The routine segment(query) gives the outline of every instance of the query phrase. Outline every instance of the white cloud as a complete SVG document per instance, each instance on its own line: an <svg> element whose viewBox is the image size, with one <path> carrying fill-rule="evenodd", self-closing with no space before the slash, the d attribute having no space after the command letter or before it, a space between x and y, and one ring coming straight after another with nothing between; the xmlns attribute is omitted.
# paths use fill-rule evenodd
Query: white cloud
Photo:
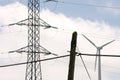
<svg viewBox="0 0 120 80"><path fill-rule="evenodd" d="M12 23L12 22L21 20L26 18L27 16L27 7L23 5L18 2L14 3L13 3L9 5L4 6L0 6L0 20L1 18L0 22L4 24L8 23Z"/></svg>
<svg viewBox="0 0 120 80"><path fill-rule="evenodd" d="M49 50L60 55L67 54L69 54L67 52L70 48L71 36L73 31L77 31L78 33L78 40L77 44L81 52L95 53L97 51L96 50L82 35L81 37L81 33L85 34L88 37L93 41L95 42L95 44L99 46L115 38L119 38L120 30L118 27L117 29L105 23L104 21L102 22L95 21L95 22L88 20L83 19L79 17L79 18L68 17L65 15L61 13L54 13L48 10L42 10L40 14L40 17L48 23L53 26L57 26L59 28L58 30L54 29L47 29L45 30L41 29L41 45L42 45ZM18 49L18 48L26 45L27 43L27 31L25 27L25 26L20 27L16 26L12 26L14 27L7 27L1 28L2 33L1 34L0 36L1 40L0 44L3 44L0 46L0 50L2 51L14 49ZM48 62L50 63L45 62L42 64L43 68L43 75L45 79L46 80L65 80L67 79L68 67L68 57L67 59L63 59L51 61ZM0 21L1 25L3 24L7 24L13 22L15 22L26 18L27 16L27 8L23 5L17 2L18 3L11 4L7 6L2 6L0 7L1 11L0 12L0 16L1 20ZM109 67L111 68L112 66L116 68L117 66L119 69L119 61L120 59L112 58L103 58L102 63L103 67L101 68L106 71L115 71L112 69L106 69ZM116 41L103 49L102 54L111 54L119 52L120 48L119 43L119 39L116 40L118 41ZM87 76L84 70L81 62L79 63L80 60L78 58L76 61L77 66L78 65L76 69L76 75L75 79L82 79L82 77L86 77ZM90 72L91 73L97 75L97 73L94 73L93 67L94 65L94 57L83 57ZM10 80L16 80L17 77L12 78L9 76L9 72L8 74L6 70L3 75L3 76L8 75ZM103 78L105 78L102 80L111 80L107 78L109 73L103 73L105 74ZM21 74L23 76L19 76L23 78L21 78L17 79L18 80L24 79L25 71L22 71ZM14 74L16 74L16 76L20 75L18 70L14 71L13 75ZM0 80L7 80L6 77L0 77ZM96 76L95 78L93 74L92 76L93 80L96 80ZM21 68L25 70L25 66L21 66ZM11 69L10 71L12 71L13 68L8 68ZM19 69L20 67L15 67ZM120 70L116 71L114 72L120 72L118 71ZM80 73L81 75L79 76L78 74ZM0 72L1 75L3 73L1 72ZM81 73L81 69L83 73ZM42 57L45 58L47 57ZM85 76L80 76L83 75ZM7 15L7 19L6 17ZM79 69L80 67L80 71Z"/></svg>

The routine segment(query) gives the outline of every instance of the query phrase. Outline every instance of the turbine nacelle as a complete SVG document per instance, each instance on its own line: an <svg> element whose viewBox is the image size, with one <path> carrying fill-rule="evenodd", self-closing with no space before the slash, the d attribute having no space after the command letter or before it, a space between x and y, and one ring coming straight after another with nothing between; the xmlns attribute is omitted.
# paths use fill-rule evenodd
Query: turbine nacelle
<svg viewBox="0 0 120 80"><path fill-rule="evenodd" d="M97 50L99 50L103 49L103 47L97 47Z"/></svg>

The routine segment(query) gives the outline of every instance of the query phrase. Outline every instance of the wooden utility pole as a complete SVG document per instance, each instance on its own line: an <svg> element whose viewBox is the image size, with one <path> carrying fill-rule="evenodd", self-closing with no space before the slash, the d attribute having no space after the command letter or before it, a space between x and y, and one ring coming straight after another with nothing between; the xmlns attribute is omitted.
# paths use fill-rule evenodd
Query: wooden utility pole
<svg viewBox="0 0 120 80"><path fill-rule="evenodd" d="M75 60L76 54L76 50L77 36L77 32L73 32L72 37L71 46L70 55L69 68L68 76L68 80L74 80L74 74Z"/></svg>

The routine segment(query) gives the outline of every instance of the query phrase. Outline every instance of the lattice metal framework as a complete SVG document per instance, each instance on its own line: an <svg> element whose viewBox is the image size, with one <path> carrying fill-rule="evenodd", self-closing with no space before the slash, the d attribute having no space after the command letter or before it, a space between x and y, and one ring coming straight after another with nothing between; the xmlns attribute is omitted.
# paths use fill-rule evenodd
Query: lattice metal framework
<svg viewBox="0 0 120 80"><path fill-rule="evenodd" d="M39 54L40 50L39 48L40 44L40 28L39 24L40 25L39 19L40 15L39 17L40 7L40 0L28 0L28 47L27 62L28 62L40 60L40 52ZM34 62L32 63L28 63L26 67L26 75L25 80L42 80L41 65L41 63L39 62Z"/></svg>
<svg viewBox="0 0 120 80"><path fill-rule="evenodd" d="M28 26L28 45L19 49L13 51L9 51L9 53L13 53L15 52L20 53L24 52L28 53L27 56L27 62L34 62L32 63L27 63L26 70L26 75L25 80L42 80L41 64L40 62L35 62L40 60L40 53L42 53L46 55L52 54L53 55L57 56L57 54L52 53L40 45L40 27L44 27L44 29L52 28L57 29L59 28L55 27L54 27L50 25L46 22L40 18L39 14L40 10L40 0L28 0L28 18L15 23L9 24L7 26L19 25L22 26L22 25L24 26Z"/></svg>
<svg viewBox="0 0 120 80"><path fill-rule="evenodd" d="M58 55L47 50L47 49L40 45L39 48L40 52L36 52L40 54L41 53L45 55L50 55L50 54L55 56L59 56ZM27 46L20 48L16 50L10 51L8 52L11 53L15 53L13 52L22 53L27 53L31 51L29 51L28 50L28 46ZM29 44L29 46L30 46L30 45ZM32 46L32 45L31 44L31 46ZM33 52L31 52L31 53L32 53Z"/></svg>

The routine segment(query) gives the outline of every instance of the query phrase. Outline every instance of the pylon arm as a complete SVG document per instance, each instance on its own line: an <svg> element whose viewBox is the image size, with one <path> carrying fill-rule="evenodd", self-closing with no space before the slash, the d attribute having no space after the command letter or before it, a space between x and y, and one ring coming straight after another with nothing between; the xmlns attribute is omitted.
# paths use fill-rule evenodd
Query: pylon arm
<svg viewBox="0 0 120 80"><path fill-rule="evenodd" d="M29 24L29 26L39 26L44 27L44 29L50 28L59 29L56 27L54 27L50 25L46 22L40 18L39 17L40 24L36 25L37 24ZM22 25L28 26L28 19L23 19L25 20L22 20L18 22L7 25L10 26L17 25L21 25L24 26ZM31 17L30 19L32 19Z"/></svg>
<svg viewBox="0 0 120 80"><path fill-rule="evenodd" d="M9 51L9 53L13 53L16 52L21 53L28 50L28 46L24 46L26 47L23 47L19 49L11 51Z"/></svg>
<svg viewBox="0 0 120 80"><path fill-rule="evenodd" d="M51 54L55 56L59 56L58 55L51 52L44 48L45 47L40 46L40 52L29 52L28 50L28 46L24 46L26 47L23 47L19 49L11 51L8 52L11 53L15 53L13 52L21 53L25 52L23 53L29 53L27 52L32 53L41 53L45 55L50 55Z"/></svg>

